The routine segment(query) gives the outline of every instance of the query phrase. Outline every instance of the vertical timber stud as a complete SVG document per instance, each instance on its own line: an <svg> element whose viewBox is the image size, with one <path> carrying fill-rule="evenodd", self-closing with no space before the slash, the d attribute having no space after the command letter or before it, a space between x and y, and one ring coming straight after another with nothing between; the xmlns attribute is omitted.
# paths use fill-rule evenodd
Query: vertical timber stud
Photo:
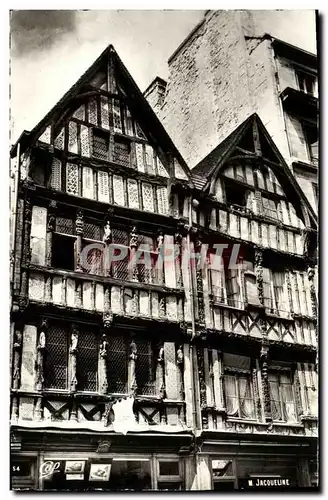
<svg viewBox="0 0 328 500"><path fill-rule="evenodd" d="M44 355L46 347L46 335L48 328L48 322L45 318L41 322L38 343L37 348L36 371L36 388L41 394L44 387ZM42 396L40 395L37 399L35 410L35 414L36 420L42 420Z"/></svg>
<svg viewBox="0 0 328 500"><path fill-rule="evenodd" d="M105 273L105 276L110 276L112 275L111 270L111 248L110 246L112 242L112 233L110 223L110 219L108 215L105 220L104 229L103 242L105 246L104 249L104 255L103 264Z"/></svg>
<svg viewBox="0 0 328 500"><path fill-rule="evenodd" d="M195 242L195 255L197 255L195 262L196 278L197 295L198 315L198 320L200 327L205 327L205 318L204 297L203 284L202 265L203 259L201 254L202 250L202 243L201 239L199 235L198 236Z"/></svg>
<svg viewBox="0 0 328 500"><path fill-rule="evenodd" d="M184 364L183 345L179 345L176 352L176 361L178 369L177 370L177 378L178 392L178 396L181 401L185 401L184 387L183 378L184 368ZM180 412L180 419L184 424L185 422L185 415L184 406L183 406Z"/></svg>
<svg viewBox="0 0 328 500"><path fill-rule="evenodd" d="M83 211L79 209L77 212L76 217L75 226L76 224L76 233L77 237L76 244L76 260L75 265L76 271L82 271L81 262L80 263L82 248L82 241L84 226L84 220Z"/></svg>
<svg viewBox="0 0 328 500"><path fill-rule="evenodd" d="M55 229L56 220L55 213L56 203L55 201L51 201L49 205L48 214L47 226L46 237L46 265L47 267L51 267L52 259L52 245L53 233Z"/></svg>
<svg viewBox="0 0 328 500"><path fill-rule="evenodd" d="M182 274L182 242L181 223L178 227L176 232L174 236L175 254L175 258L176 276L176 287L180 289L183 285Z"/></svg>
<svg viewBox="0 0 328 500"><path fill-rule="evenodd" d="M31 258L30 241L31 227L32 207L30 199L25 198L24 215L24 227L23 238L22 261L22 267L23 267L21 279L20 300L26 303L28 298L28 269L30 262Z"/></svg>
<svg viewBox="0 0 328 500"><path fill-rule="evenodd" d="M156 368L156 392L157 396L161 399L165 399L165 376L164 371L165 373L164 362L164 347L161 343L159 346L158 344L158 352Z"/></svg>

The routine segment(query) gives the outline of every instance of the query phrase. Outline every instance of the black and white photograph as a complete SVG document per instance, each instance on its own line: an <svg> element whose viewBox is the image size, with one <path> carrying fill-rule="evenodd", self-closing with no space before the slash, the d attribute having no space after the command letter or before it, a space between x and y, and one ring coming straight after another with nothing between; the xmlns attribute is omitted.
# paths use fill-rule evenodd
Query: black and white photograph
<svg viewBox="0 0 328 500"><path fill-rule="evenodd" d="M60 492L177 492L262 493L319 492L321 485L319 450L319 348L318 325L319 248L318 229L319 181L319 73L320 12L315 10L237 9L205 10L143 9L12 10L8 13L10 28L10 161L9 165L10 311L7 335L10 355L9 422L11 491Z"/></svg>

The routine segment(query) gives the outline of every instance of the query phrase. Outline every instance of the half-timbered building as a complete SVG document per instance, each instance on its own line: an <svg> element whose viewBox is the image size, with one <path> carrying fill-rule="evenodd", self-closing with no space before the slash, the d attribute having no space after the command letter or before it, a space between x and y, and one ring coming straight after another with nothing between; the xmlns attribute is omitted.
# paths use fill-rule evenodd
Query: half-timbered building
<svg viewBox="0 0 328 500"><path fill-rule="evenodd" d="M68 490L203 490L242 489L261 478L261 487L305 487L314 484L316 469L317 397L316 272L316 216L258 116L253 114L191 171L111 45L32 131L23 133L11 150L12 168L11 351L11 471L13 489ZM269 486L267 477L279 483Z"/></svg>

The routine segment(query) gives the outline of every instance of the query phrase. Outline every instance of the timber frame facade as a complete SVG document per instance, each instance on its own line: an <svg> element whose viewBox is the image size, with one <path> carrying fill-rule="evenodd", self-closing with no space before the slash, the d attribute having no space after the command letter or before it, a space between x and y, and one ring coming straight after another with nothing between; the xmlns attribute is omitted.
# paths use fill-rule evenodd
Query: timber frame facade
<svg viewBox="0 0 328 500"><path fill-rule="evenodd" d="M317 377L316 216L257 115L252 115L193 170L189 169L111 45L32 131L23 133L11 151L14 178L13 195L11 279L11 473L13 489L61 490L217 490L246 488L254 476L282 478L291 489L317 485ZM222 265L211 267L216 244L224 246ZM102 474L111 469L106 481L93 471L97 467ZM228 265L236 248L236 268ZM111 250L122 259L108 260ZM135 259L142 252L146 258L141 262ZM79 465L71 470L70 461Z"/></svg>

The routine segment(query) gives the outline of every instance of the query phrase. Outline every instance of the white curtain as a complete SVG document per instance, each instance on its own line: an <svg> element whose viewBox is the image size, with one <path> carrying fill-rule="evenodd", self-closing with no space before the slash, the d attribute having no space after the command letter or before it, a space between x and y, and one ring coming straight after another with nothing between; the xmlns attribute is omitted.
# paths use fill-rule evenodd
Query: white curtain
<svg viewBox="0 0 328 500"><path fill-rule="evenodd" d="M269 381L270 396L271 404L272 416L273 420L280 420L282 419L281 410L281 405L279 391L279 386L278 377L274 375L271 375Z"/></svg>
<svg viewBox="0 0 328 500"><path fill-rule="evenodd" d="M284 419L288 422L289 421L296 421L296 411L294 398L292 386L290 376L282 374L280 378L281 386L281 395L283 406L284 415Z"/></svg>
<svg viewBox="0 0 328 500"><path fill-rule="evenodd" d="M255 418L254 406L254 402L252 396L251 388L249 379L245 377L241 377L239 380L239 393L240 399L241 417L248 418L250 419Z"/></svg>
<svg viewBox="0 0 328 500"><path fill-rule="evenodd" d="M238 416L238 400L236 388L236 380L235 376L225 375L224 378L225 399L226 403L227 413L230 416Z"/></svg>

